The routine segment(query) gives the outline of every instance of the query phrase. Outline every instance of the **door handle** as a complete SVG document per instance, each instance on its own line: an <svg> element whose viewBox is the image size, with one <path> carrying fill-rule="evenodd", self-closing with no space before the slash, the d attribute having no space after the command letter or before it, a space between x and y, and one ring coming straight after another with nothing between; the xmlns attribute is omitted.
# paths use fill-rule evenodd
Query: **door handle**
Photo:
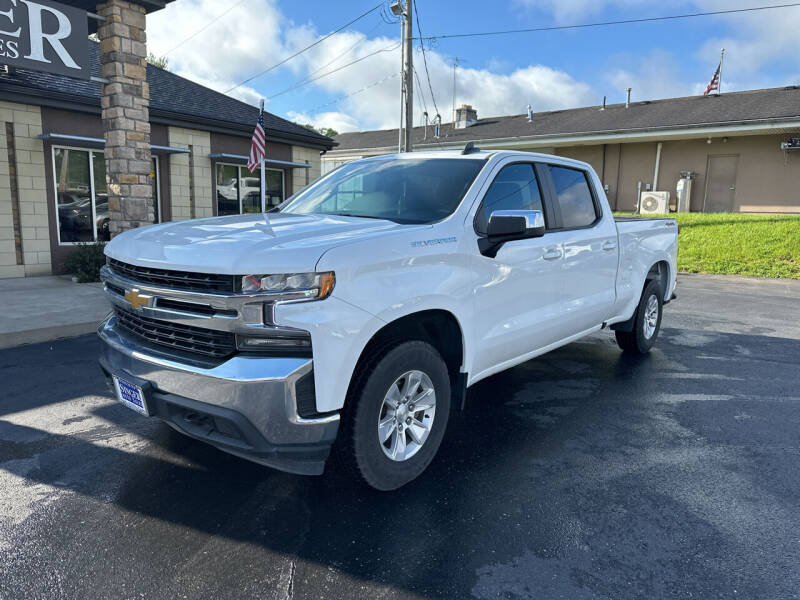
<svg viewBox="0 0 800 600"><path fill-rule="evenodd" d="M558 259L562 257L562 251L557 247L555 248L549 248L544 251L543 258L546 260L554 260Z"/></svg>
<svg viewBox="0 0 800 600"><path fill-rule="evenodd" d="M606 251L610 251L616 249L617 246L615 241L608 240L602 243L602 250Z"/></svg>

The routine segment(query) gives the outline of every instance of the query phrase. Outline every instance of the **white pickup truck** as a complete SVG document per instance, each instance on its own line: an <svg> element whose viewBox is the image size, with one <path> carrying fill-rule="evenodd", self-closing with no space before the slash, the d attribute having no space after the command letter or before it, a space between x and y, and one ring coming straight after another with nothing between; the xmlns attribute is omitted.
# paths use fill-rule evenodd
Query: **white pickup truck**
<svg viewBox="0 0 800 600"><path fill-rule="evenodd" d="M100 364L120 401L142 414L160 418L179 431L241 457L295 473L321 474L332 451L352 476L379 490L396 489L417 477L433 459L444 436L451 408L460 408L469 385L610 325L623 351L646 353L658 337L663 305L675 296L678 227L673 219L614 218L597 175L588 164L561 157L512 151L484 152L469 146L463 150L382 156L353 162L333 171L266 214L253 214L166 223L125 232L108 243L102 277L113 311L97 330L103 342Z"/></svg>

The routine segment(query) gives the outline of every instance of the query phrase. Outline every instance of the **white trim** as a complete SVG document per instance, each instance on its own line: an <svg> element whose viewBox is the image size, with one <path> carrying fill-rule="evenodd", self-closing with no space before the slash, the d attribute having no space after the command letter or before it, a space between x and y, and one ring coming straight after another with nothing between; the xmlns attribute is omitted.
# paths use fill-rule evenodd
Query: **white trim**
<svg viewBox="0 0 800 600"><path fill-rule="evenodd" d="M615 130L596 132L582 132L571 134L532 136L522 136L506 138L475 139L476 144L482 149L503 149L526 148L545 146L569 146L582 144L587 145L615 142L640 141L654 141L672 139L688 139L721 136L770 134L782 129L800 129L800 120L775 121L753 120L754 121L728 125L710 123L689 125L678 127L656 127L645 129ZM353 148L329 151L321 158L325 160L354 155L369 156L395 153L395 148L390 146L377 148ZM426 144L423 149L417 144L420 150L435 150L439 147L449 149L463 148L467 140L449 141L442 139L438 145Z"/></svg>
<svg viewBox="0 0 800 600"><path fill-rule="evenodd" d="M98 239L97 235L96 220L96 194L94 176L94 155L92 151L89 151L89 167L90 189L90 202L92 214L92 223L93 239L95 243Z"/></svg>

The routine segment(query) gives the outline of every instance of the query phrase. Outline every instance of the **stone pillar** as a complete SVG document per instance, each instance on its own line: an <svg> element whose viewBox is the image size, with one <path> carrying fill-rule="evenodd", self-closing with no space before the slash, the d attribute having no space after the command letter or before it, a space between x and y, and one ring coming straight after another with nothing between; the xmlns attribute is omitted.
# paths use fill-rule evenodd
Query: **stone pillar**
<svg viewBox="0 0 800 600"><path fill-rule="evenodd" d="M110 218L110 231L112 236L123 231L153 222L152 188L149 176L152 169L150 141L149 104L149 88L146 79L146 21L144 7L122 0L109 0L97 6L97 13L107 19L97 28L100 44L102 76L109 82L102 84L102 118L104 131Z"/></svg>

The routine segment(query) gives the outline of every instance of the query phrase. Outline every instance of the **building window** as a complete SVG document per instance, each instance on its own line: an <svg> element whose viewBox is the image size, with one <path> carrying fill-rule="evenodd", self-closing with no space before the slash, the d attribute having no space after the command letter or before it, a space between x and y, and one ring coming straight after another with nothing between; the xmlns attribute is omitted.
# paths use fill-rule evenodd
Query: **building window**
<svg viewBox="0 0 800 600"><path fill-rule="evenodd" d="M150 175L152 186L153 211L154 217L154 223L161 223L161 202L160 185L159 162L156 156L152 157L153 166Z"/></svg>
<svg viewBox="0 0 800 600"><path fill-rule="evenodd" d="M110 241L109 225L110 219L106 174L106 164L103 151L97 151L64 147L53 147L53 155L59 244L70 244L78 242ZM154 223L160 222L160 198L158 164L154 157L151 176L153 187Z"/></svg>
<svg viewBox="0 0 800 600"><path fill-rule="evenodd" d="M261 211L260 198L260 175L257 171L251 174L246 167L228 164L216 163L217 212L219 216L246 213L256 213ZM284 174L282 170L265 169L266 189L266 201L267 209L279 204L285 199L284 186Z"/></svg>
<svg viewBox="0 0 800 600"><path fill-rule="evenodd" d="M102 151L97 152L93 151L69 148L55 147L53 153L59 244L66 244L78 242L106 241L110 239L108 223L109 217L105 159Z"/></svg>

